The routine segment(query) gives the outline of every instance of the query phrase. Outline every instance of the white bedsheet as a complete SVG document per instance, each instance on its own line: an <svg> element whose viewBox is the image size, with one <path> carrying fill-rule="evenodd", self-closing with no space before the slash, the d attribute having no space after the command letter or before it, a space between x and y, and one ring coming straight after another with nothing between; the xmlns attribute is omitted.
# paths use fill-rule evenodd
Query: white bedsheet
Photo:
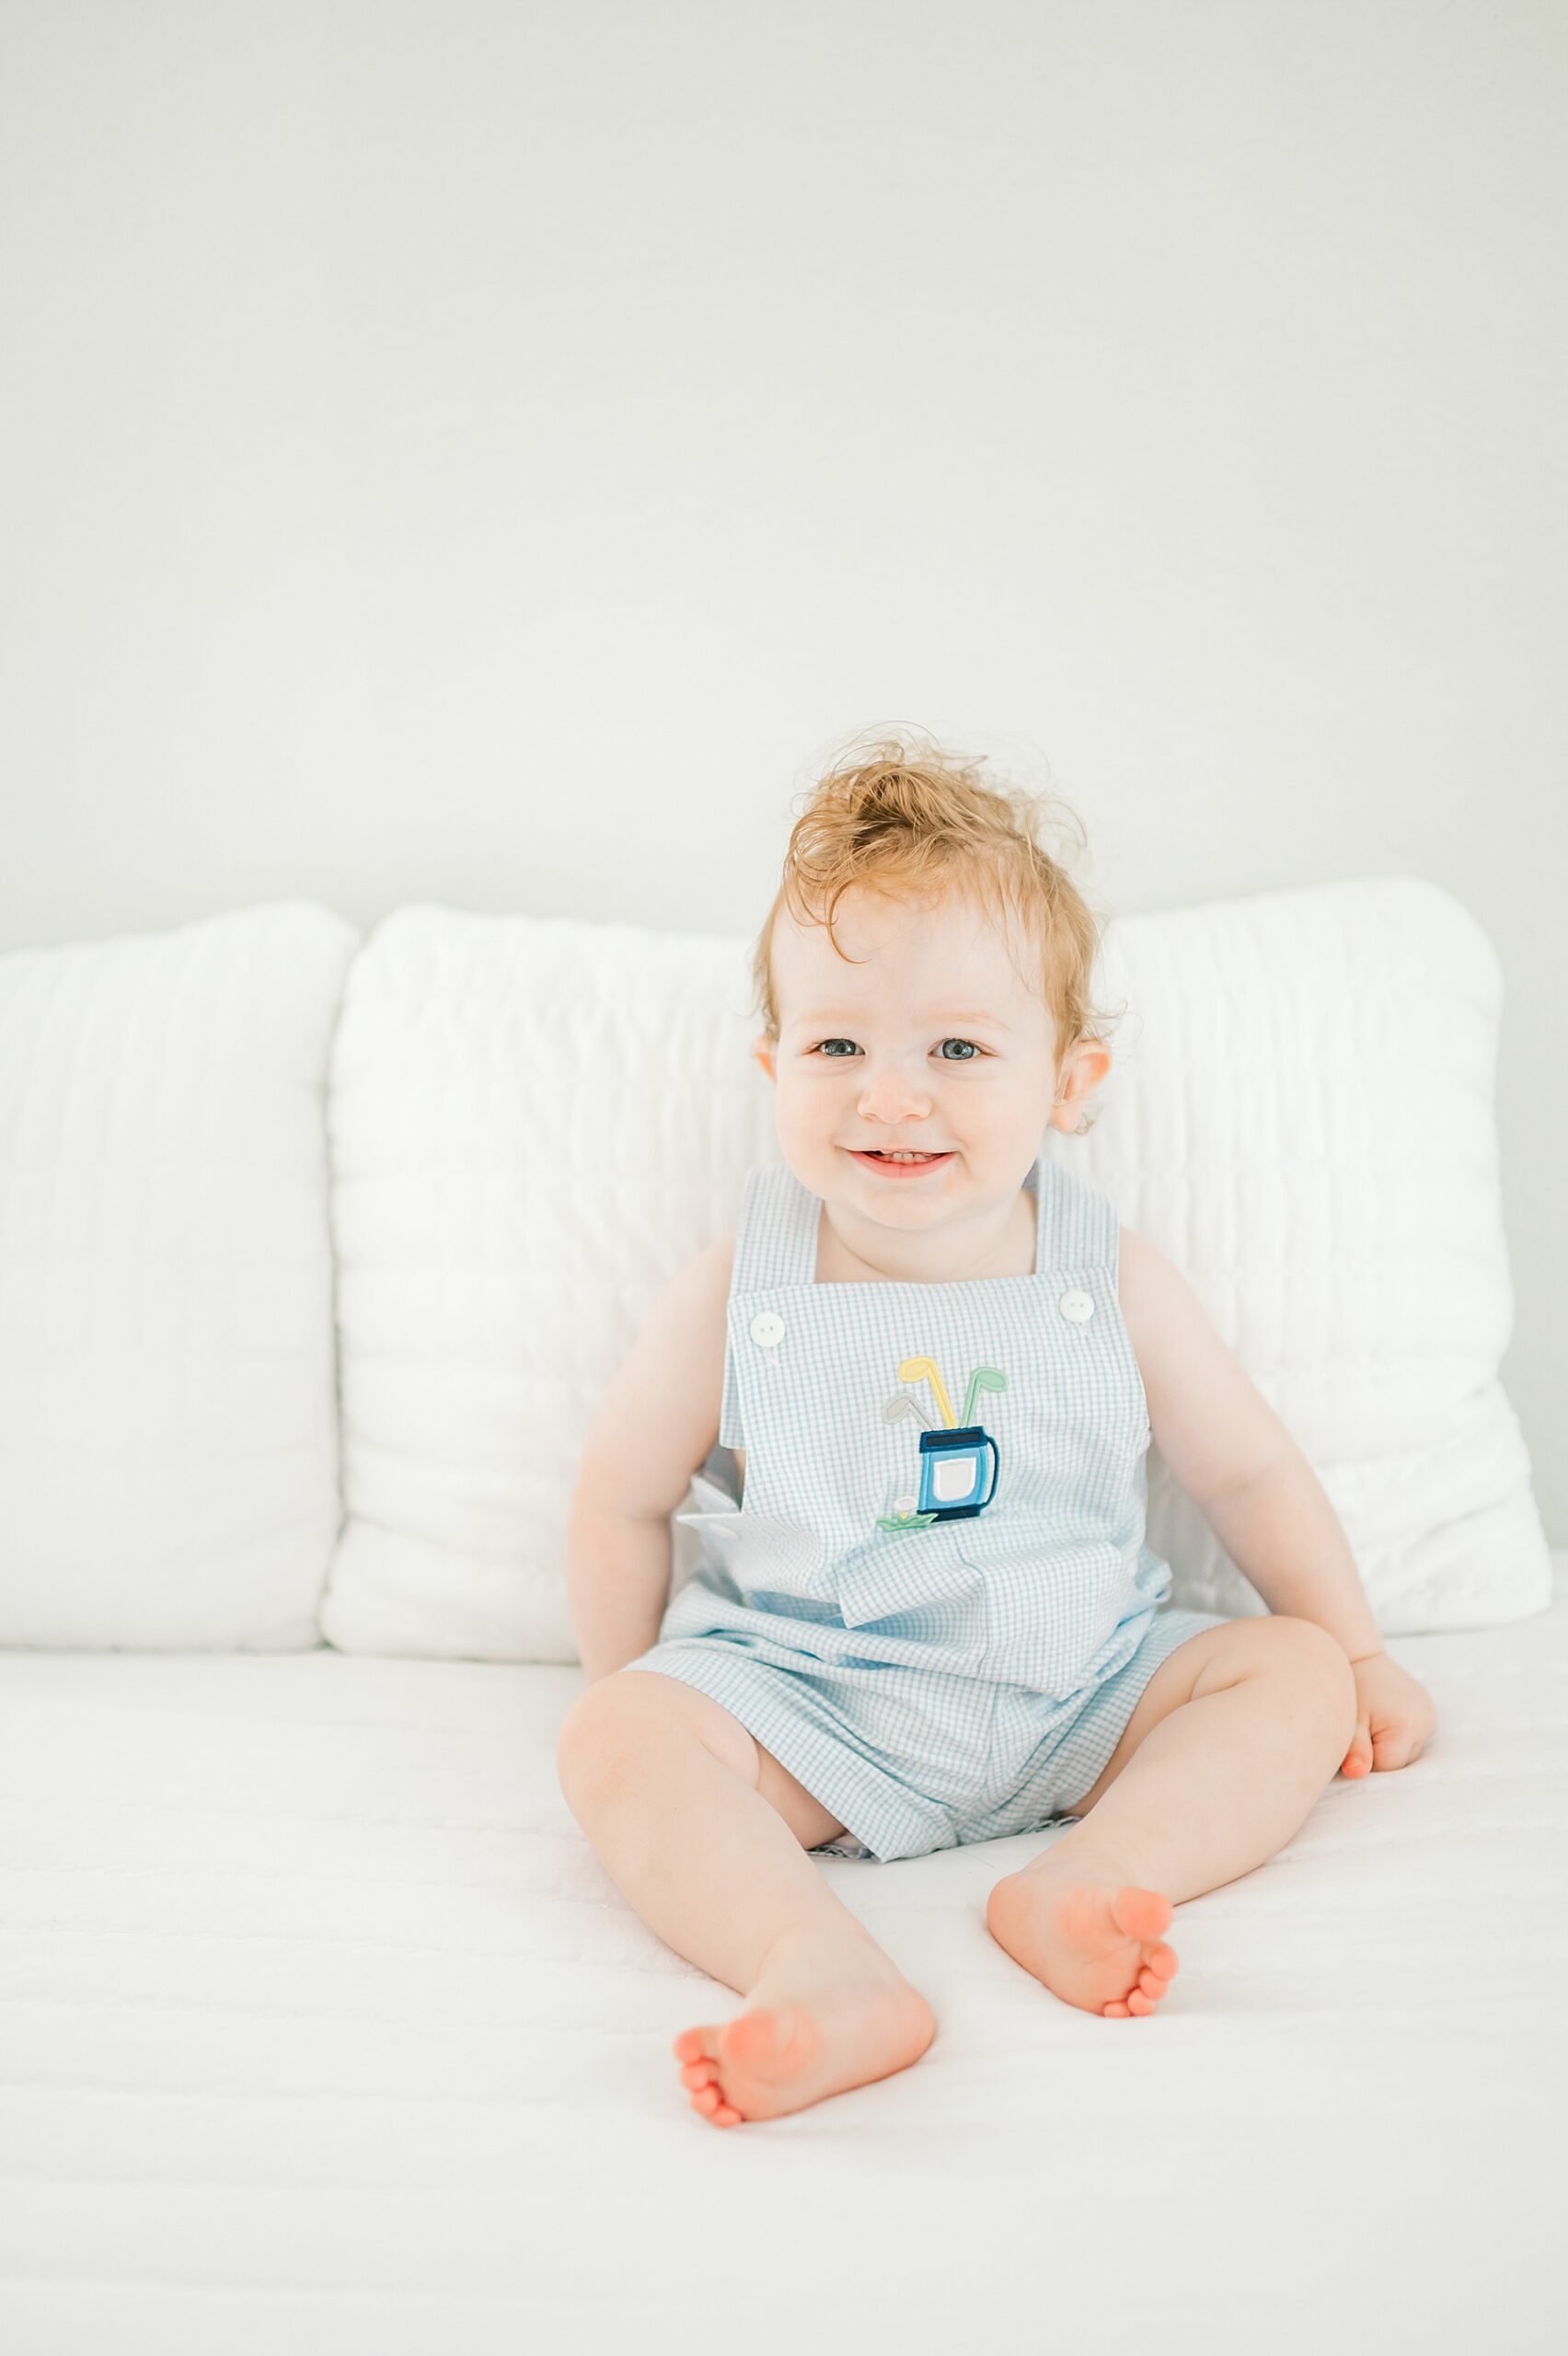
<svg viewBox="0 0 1568 2356"><path fill-rule="evenodd" d="M740 1999L666 1950L620 1900L565 1807L553 1776L554 1731L581 1682L577 1669L358 1657L0 1654L0 1903L5 1911L0 2147L0 2338L8 2356L433 2350L1055 2348L1336 2351L1363 2346L1542 2351L1562 2344L1562 2227L1568 1751L1568 1555L1557 1554L1551 1614L1489 1631L1393 1639L1389 1649L1431 1687L1440 1724L1415 1767L1328 1787L1297 1838L1262 1869L1177 1910L1178 1979L1156 2016L1109 2023L1050 1997L988 1938L982 1911L989 1884L1054 1838L1044 1834L889 1865L824 1858L822 1869L934 2004L939 2038L913 2070L778 2121L719 2131L690 2111L669 2046L679 2028L739 2010Z"/></svg>

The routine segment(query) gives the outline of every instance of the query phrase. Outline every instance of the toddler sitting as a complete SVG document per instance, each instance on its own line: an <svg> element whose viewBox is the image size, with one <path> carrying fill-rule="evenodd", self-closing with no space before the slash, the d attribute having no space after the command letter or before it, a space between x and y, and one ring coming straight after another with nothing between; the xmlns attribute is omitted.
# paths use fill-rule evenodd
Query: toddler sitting
<svg viewBox="0 0 1568 2356"><path fill-rule="evenodd" d="M1000 1946L1058 1998L1109 2019L1154 2015L1179 1967L1168 1934L1176 1905L1258 1867L1295 1834L1330 1778L1407 1764L1434 1727L1430 1697L1385 1654L1343 1531L1313 1471L1169 1259L1119 1219L1108 1195L1042 1149L1045 1129L1078 1135L1112 1058L1090 995L1099 928L1066 869L1038 842L1032 798L994 789L957 757L892 744L826 776L796 825L753 967L782 1161L747 1172L735 1227L669 1284L604 1400L579 1466L569 1548L572 1617L588 1685L562 1725L557 1758L563 1794L613 1880L662 1940L747 1999L734 2019L689 2027L673 2047L692 2106L718 2126L769 2119L913 2064L935 2037L933 2011L811 1863L813 1848L886 1862L1076 1819L1042 1854L991 1888L986 1920ZM1270 1609L1235 1621L1169 1608L1171 1570L1145 1542L1146 1454L1151 1441ZM672 1601L670 1519L717 1441L733 1451L743 1494L693 1515L701 1560Z"/></svg>

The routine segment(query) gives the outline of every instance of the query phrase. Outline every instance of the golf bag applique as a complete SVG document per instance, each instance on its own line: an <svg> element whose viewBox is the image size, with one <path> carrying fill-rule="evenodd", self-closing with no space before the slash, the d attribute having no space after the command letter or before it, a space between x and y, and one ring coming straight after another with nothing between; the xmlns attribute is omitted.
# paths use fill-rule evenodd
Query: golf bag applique
<svg viewBox="0 0 1568 2356"><path fill-rule="evenodd" d="M899 1381L928 1384L942 1416L942 1425L933 1426L911 1391L898 1390L883 1403L883 1419L890 1423L906 1415L921 1425L917 1467L911 1470L909 1483L891 1501L891 1510L878 1518L878 1529L899 1531L927 1527L933 1521L974 1517L982 1511L995 1495L1000 1455L995 1438L971 1419L980 1392L1000 1392L1009 1387L1005 1374L992 1367L977 1367L969 1379L962 1421L955 1416L938 1368L929 1357L914 1357L899 1364Z"/></svg>

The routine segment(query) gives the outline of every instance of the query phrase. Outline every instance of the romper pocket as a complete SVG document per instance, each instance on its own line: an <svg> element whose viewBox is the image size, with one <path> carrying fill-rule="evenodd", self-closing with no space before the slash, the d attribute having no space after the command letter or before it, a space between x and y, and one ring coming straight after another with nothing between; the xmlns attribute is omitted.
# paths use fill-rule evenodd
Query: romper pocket
<svg viewBox="0 0 1568 2356"><path fill-rule="evenodd" d="M1055 1699L1079 1692L1124 1617L1124 1564L1119 1548L1083 1530L1055 1542L1025 1522L984 1517L967 1525L958 1542L983 1588L986 1632L986 1667L990 1675Z"/></svg>
<svg viewBox="0 0 1568 2356"><path fill-rule="evenodd" d="M977 1638L983 1627L983 1578L952 1543L934 1539L938 1524L900 1534L882 1535L839 1565L833 1583L841 1614L847 1627L863 1626L941 1606L943 1617L956 1623L958 1616L971 1621Z"/></svg>

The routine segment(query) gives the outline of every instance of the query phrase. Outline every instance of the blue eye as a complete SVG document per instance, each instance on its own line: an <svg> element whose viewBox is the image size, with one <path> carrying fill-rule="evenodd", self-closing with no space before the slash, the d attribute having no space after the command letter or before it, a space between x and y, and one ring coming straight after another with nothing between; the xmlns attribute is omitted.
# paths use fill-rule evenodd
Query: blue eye
<svg viewBox="0 0 1568 2356"><path fill-rule="evenodd" d="M943 1060L967 1061L977 1060L986 1052L971 1041L950 1036L940 1043L944 1048L950 1045L968 1049L968 1054L955 1057L942 1057ZM824 1049L844 1046L856 1053L853 1042L841 1038L820 1041L811 1053L821 1056ZM845 1058L831 1055L827 1059L840 1060Z"/></svg>

